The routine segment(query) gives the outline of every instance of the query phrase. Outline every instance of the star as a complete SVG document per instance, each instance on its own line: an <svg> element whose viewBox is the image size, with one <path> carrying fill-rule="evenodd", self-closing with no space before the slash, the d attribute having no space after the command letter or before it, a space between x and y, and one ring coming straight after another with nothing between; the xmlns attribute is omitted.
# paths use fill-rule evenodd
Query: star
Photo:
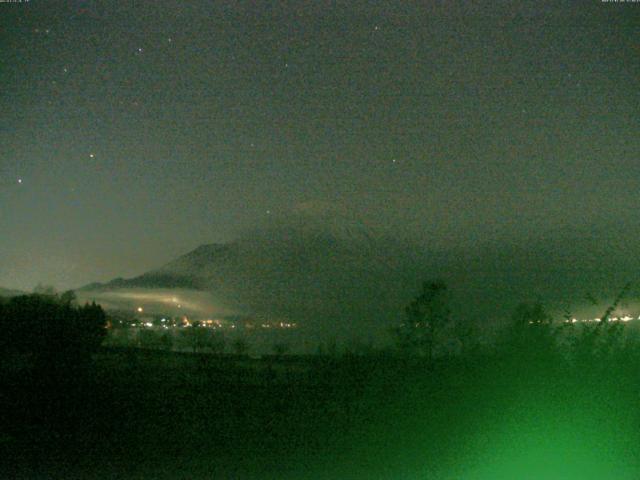
<svg viewBox="0 0 640 480"><path fill-rule="evenodd" d="M17 182L19 183L17 184L22 184L23 182L22 178L18 178Z"/></svg>

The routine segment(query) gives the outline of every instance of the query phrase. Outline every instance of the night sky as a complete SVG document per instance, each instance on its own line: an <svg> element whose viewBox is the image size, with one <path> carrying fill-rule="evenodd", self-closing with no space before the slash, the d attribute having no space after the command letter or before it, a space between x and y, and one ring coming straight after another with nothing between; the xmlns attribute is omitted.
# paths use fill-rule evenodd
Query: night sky
<svg viewBox="0 0 640 480"><path fill-rule="evenodd" d="M63 289L118 276L131 276L159 266L202 243L230 241L247 228L287 215L302 205L334 205L373 224L461 248L494 238L524 241L558 231L587 231L616 223L620 230L638 223L640 164L640 3L566 2L399 2L321 1L287 2L33 1L0 4L0 286L30 289L40 281Z"/></svg>

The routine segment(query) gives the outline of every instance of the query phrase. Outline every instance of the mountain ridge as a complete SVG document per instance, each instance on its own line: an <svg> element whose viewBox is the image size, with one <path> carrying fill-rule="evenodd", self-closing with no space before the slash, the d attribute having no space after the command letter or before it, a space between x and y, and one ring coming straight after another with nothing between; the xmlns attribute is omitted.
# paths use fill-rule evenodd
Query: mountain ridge
<svg viewBox="0 0 640 480"><path fill-rule="evenodd" d="M435 247L427 241L413 241L399 234L369 227L357 222L333 220L333 224L322 219L294 217L291 221L280 221L261 229L248 232L231 242L203 244L160 267L128 280L116 279L106 284L95 284L89 287L100 290L136 288L161 289L192 289L209 292L231 310L295 319L301 323L356 331L383 330L401 319L404 308L417 293L423 281L438 278L445 280L452 292L452 308L460 318L471 321L493 322L507 318L518 302L541 298L556 310L570 304L578 307L586 292L596 292L603 298L613 295L639 268L633 239L609 234L607 229L591 237L584 231L557 232L527 241L497 242L486 241L471 249ZM599 255L593 255L594 243ZM638 296L634 289L629 297Z"/></svg>

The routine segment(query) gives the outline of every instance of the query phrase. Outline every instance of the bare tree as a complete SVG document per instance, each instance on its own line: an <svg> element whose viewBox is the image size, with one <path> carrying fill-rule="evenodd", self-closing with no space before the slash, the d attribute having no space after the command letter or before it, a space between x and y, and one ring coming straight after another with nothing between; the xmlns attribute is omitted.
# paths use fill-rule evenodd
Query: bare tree
<svg viewBox="0 0 640 480"><path fill-rule="evenodd" d="M399 348L403 353L431 358L434 352L434 348L443 331L450 322L451 313L448 304L448 294L446 284L442 281L423 282L421 293L405 308L405 322L394 331Z"/></svg>

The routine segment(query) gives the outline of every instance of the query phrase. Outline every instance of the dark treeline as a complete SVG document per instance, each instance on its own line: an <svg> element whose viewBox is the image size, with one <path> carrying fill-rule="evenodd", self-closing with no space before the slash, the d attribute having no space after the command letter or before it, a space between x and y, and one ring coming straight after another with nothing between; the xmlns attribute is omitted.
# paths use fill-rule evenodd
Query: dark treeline
<svg viewBox="0 0 640 480"><path fill-rule="evenodd" d="M637 478L640 466L632 453L640 437L640 342L630 324L608 321L625 291L604 312L599 323L556 322L539 302L521 304L492 344L481 343L476 329L452 321L446 284L428 281L406 309L402 325L393 330L393 347L385 349L324 349L319 355L295 358L282 351L261 360L245 357L246 345L239 346L233 355L202 355L140 349L98 350L107 320L98 305L77 306L72 296L30 295L2 301L3 354L0 455L15 459L6 478L38 478L45 472L50 478L355 478L458 478L482 480L492 478ZM44 381L43 361L66 366L53 370L54 381ZM86 365L82 375L67 367L74 363ZM19 364L21 358L42 359Z"/></svg>
<svg viewBox="0 0 640 480"><path fill-rule="evenodd" d="M400 327L394 329L395 354L407 358L421 358L425 361L441 358L447 360L456 357L458 362L478 362L480 358L489 358L523 366L531 364L531 368L542 372L542 364L581 368L611 367L623 363L630 365L640 362L640 345L636 326L618 321L612 315L630 287L625 286L611 304L604 308L599 322L583 322L571 321L571 312L566 312L561 320L554 319L541 301L520 303L492 341L488 343L480 342L481 326L464 324L465 320L454 322L449 308L447 287L442 281L424 282L421 293L405 308L405 318Z"/></svg>
<svg viewBox="0 0 640 480"><path fill-rule="evenodd" d="M5 354L22 354L29 355L37 359L39 364L55 364L63 361L67 366L87 361L89 355L98 349L106 333L106 315L102 308L94 303L78 307L74 292L70 291L59 295L54 293L22 295L0 300L0 349Z"/></svg>

